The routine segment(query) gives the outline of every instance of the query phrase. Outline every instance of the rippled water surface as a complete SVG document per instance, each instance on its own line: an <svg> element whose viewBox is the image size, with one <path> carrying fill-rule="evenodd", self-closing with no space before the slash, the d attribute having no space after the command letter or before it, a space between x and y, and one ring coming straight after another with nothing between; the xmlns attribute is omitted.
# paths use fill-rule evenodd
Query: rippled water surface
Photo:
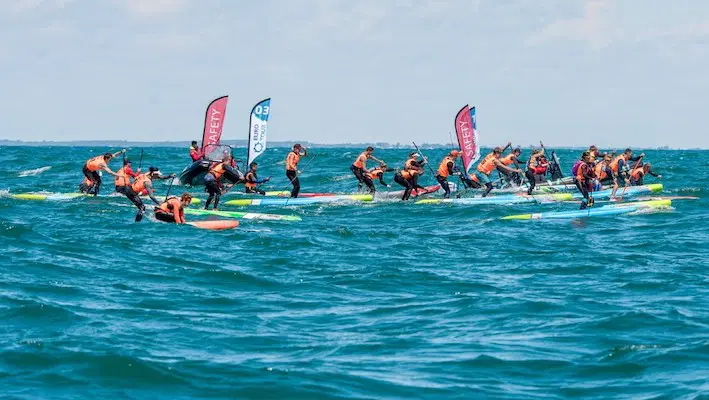
<svg viewBox="0 0 709 400"><path fill-rule="evenodd" d="M151 217L134 224L134 211L123 197L37 202L9 199L7 192L73 192L80 181L83 161L108 149L7 147L0 150L0 316L0 397L23 399L115 398L154 399L201 398L345 399L472 398L694 398L709 394L709 303L707 207L709 151L648 151L648 158L662 176L667 196L700 196L699 200L674 202L672 211L652 214L559 221L499 221L506 214L578 208L576 204L490 206L413 205L398 202L257 209L262 212L299 214L301 223L243 221L237 230L214 232L156 222ZM356 188L348 168L357 153L354 149L312 149L317 158L303 171L303 191L353 192ZM146 148L143 166L156 165L164 172L179 172L188 162L185 148ZM271 149L260 160L262 176L274 175L272 190L281 190L288 184L282 170L286 149ZM394 164L403 162L408 150L379 150L374 154ZM561 150L566 170L579 152ZM428 156L438 161L444 150L429 150ZM139 150L128 151L137 167ZM421 183L434 183L429 173Z"/></svg>

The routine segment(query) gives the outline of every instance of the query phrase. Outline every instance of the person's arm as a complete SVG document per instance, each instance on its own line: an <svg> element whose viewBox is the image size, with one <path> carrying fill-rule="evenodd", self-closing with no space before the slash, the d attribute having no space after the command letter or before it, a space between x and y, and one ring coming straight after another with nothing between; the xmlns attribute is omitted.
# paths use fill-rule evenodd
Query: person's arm
<svg viewBox="0 0 709 400"><path fill-rule="evenodd" d="M270 181L270 177L268 177L264 179L259 179L254 181L254 183L258 184L262 184L266 182Z"/></svg>
<svg viewBox="0 0 709 400"><path fill-rule="evenodd" d="M628 161L637 161L644 157L645 155L646 154L642 153L638 156L634 157L630 157Z"/></svg>
<svg viewBox="0 0 709 400"><path fill-rule="evenodd" d="M133 171L132 168L129 167L128 169L124 169L125 173L129 176L135 178L139 175L139 169L138 172Z"/></svg>
<svg viewBox="0 0 709 400"><path fill-rule="evenodd" d="M182 207L178 208L180 209L174 209L173 211L173 215L176 223L179 224L184 223L184 219Z"/></svg>
<svg viewBox="0 0 709 400"><path fill-rule="evenodd" d="M103 166L103 171L104 171L110 174L110 175L117 176L117 173L113 172L106 164L102 164Z"/></svg>
<svg viewBox="0 0 709 400"><path fill-rule="evenodd" d="M145 190L146 188L147 193L150 198L155 204L159 205L162 203L153 195L154 190L150 181L146 181L144 184Z"/></svg>
<svg viewBox="0 0 709 400"><path fill-rule="evenodd" d="M502 149L503 154L508 148L512 147L511 146L511 142L506 143L508 144Z"/></svg>
<svg viewBox="0 0 709 400"><path fill-rule="evenodd" d="M177 175L173 173L169 175L161 175L156 178L163 180L164 180L177 177L175 176Z"/></svg>
<svg viewBox="0 0 709 400"><path fill-rule="evenodd" d="M112 154L112 158L114 158L121 154L125 153L126 151L126 149L123 149L117 152Z"/></svg>
<svg viewBox="0 0 709 400"><path fill-rule="evenodd" d="M454 162L448 162L447 164L448 172L451 176L452 175L455 173L454 166L455 165Z"/></svg>
<svg viewBox="0 0 709 400"><path fill-rule="evenodd" d="M384 174L382 171L378 176L380 184L384 186L390 186L384 181L383 176L384 178Z"/></svg>
<svg viewBox="0 0 709 400"><path fill-rule="evenodd" d="M497 159L494 159L493 161L495 165L496 166L501 168L511 173L518 172L522 172L522 171L518 169L514 169L504 165L504 164Z"/></svg>
<svg viewBox="0 0 709 400"><path fill-rule="evenodd" d="M648 174L649 174L654 177L659 178L661 178L661 175L660 174L656 174L651 168L648 172Z"/></svg>
<svg viewBox="0 0 709 400"><path fill-rule="evenodd" d="M305 156L307 156L307 149L303 147L302 149L301 147L301 149L303 153L300 155Z"/></svg>
<svg viewBox="0 0 709 400"><path fill-rule="evenodd" d="M370 158L375 161L379 162L381 164L385 163L381 160L372 155L370 155Z"/></svg>

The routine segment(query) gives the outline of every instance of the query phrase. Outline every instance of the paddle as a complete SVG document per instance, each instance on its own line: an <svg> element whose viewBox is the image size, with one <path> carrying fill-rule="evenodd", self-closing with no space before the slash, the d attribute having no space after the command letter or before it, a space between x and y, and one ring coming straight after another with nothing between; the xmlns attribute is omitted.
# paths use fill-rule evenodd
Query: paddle
<svg viewBox="0 0 709 400"><path fill-rule="evenodd" d="M309 160L303 166L299 171L301 172L307 168L312 162L315 158L317 154L313 154ZM296 171L296 176L293 178L289 180L288 185L284 186L284 188L280 191L285 191L287 190L289 185L291 185L294 180L298 178L298 171Z"/></svg>
<svg viewBox="0 0 709 400"><path fill-rule="evenodd" d="M623 197L630 183L631 178L633 173L636 169L642 160L644 156L643 154L637 161L631 172L628 176L625 187L624 187L618 202L622 202Z"/></svg>
<svg viewBox="0 0 709 400"><path fill-rule="evenodd" d="M421 154L421 155L424 160L426 165L428 166L429 170L434 178L435 179L436 174L432 168L427 158L420 149L415 142L412 142L418 153Z"/></svg>
<svg viewBox="0 0 709 400"><path fill-rule="evenodd" d="M170 183L168 190L165 196L165 200L164 201L166 202L172 188L175 177L172 177Z"/></svg>
<svg viewBox="0 0 709 400"><path fill-rule="evenodd" d="M142 166L143 157L144 151L142 148L141 150L139 162L138 170L140 170Z"/></svg>

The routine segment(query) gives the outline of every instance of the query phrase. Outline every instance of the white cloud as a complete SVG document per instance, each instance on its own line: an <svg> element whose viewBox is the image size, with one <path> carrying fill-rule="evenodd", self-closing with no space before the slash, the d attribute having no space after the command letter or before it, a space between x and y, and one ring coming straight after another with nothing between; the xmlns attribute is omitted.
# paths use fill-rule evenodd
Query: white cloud
<svg viewBox="0 0 709 400"><path fill-rule="evenodd" d="M586 0L583 11L582 17L562 19L557 20L547 25L540 31L533 34L527 38L527 44L532 45L539 45L558 40L578 40L587 42L590 47L594 50L600 50L610 45L617 36L617 29L613 26L612 21L614 10L614 3L610 0Z"/></svg>

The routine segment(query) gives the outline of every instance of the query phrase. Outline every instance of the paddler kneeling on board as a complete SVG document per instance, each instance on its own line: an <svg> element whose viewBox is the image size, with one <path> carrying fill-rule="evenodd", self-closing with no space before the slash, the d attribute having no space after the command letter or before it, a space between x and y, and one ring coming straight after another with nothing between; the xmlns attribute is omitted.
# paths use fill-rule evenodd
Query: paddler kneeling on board
<svg viewBox="0 0 709 400"><path fill-rule="evenodd" d="M237 171L232 166L233 157L230 155L226 155L221 162L217 163L210 168L208 172L204 177L205 189L209 194L209 196L205 204L204 209L208 209L213 200L213 209L216 210L221 196L225 191L224 187L221 181L222 176L226 173L230 173L233 176L238 176Z"/></svg>
<svg viewBox="0 0 709 400"><path fill-rule="evenodd" d="M580 209L585 209L593 205L594 201L592 195L593 183L595 176L593 169L593 159L589 152L584 152L581 159L582 163L579 164L575 179L576 185L583 197Z"/></svg>
<svg viewBox="0 0 709 400"><path fill-rule="evenodd" d="M183 224L185 223L184 212L184 208L190 204L192 200L192 195L188 193L183 193L179 199L177 197L173 196L168 197L166 201L160 204L154 208L154 215L157 220L170 223Z"/></svg>
<svg viewBox="0 0 709 400"><path fill-rule="evenodd" d="M257 186L260 185L271 180L270 176L264 179L258 179L257 175L257 171L258 165L256 162L251 162L249 171L245 174L245 193L257 193L265 196L266 192Z"/></svg>
<svg viewBox="0 0 709 400"><path fill-rule="evenodd" d="M293 186L290 197L293 198L297 198L300 190L300 187L298 175L299 174L298 167L298 163L300 159L301 155L307 156L307 151L304 147L297 143L293 147L291 152L287 155L286 162L286 176L289 180L289 181Z"/></svg>
<svg viewBox="0 0 709 400"><path fill-rule="evenodd" d="M660 179L662 178L662 175L657 174L652 171L652 167L650 163L646 163L640 167L634 169L636 170L631 171L630 178L630 184L633 186L643 186L643 178L648 174L657 178Z"/></svg>
<svg viewBox="0 0 709 400"><path fill-rule="evenodd" d="M460 155L460 151L456 150L452 150L441 162L437 172L436 179L439 183L444 191L444 195L443 198L449 198L451 192L449 184L447 178L451 175L458 174L457 170L455 166L455 162Z"/></svg>
<svg viewBox="0 0 709 400"><path fill-rule="evenodd" d="M419 161L418 158L421 155L415 151L409 154L409 158L406 161L404 165L404 170L411 170L413 169L420 170L421 174L426 163L426 159ZM412 181L413 189L419 188L424 190L426 189L418 185L418 178L420 174L413 174Z"/></svg>
<svg viewBox="0 0 709 400"><path fill-rule="evenodd" d="M373 181L377 179L380 183L382 185L390 188L392 186L384 181L384 173L394 171L394 169L389 169L387 164L383 163L378 167L373 168L365 172L364 179L364 183L368 186L369 192L373 195L377 192Z"/></svg>
<svg viewBox="0 0 709 400"><path fill-rule="evenodd" d="M143 193L146 193L155 204L160 204L160 202L154 195L155 190L152 185L152 179L166 179L175 178L175 174L164 176L162 175L157 167L150 166L148 172L138 175L132 185L123 187L119 193L124 194L138 209L135 219L136 223L142 220L145 207L139 196Z"/></svg>
<svg viewBox="0 0 709 400"><path fill-rule="evenodd" d="M106 153L103 155L97 156L90 159L86 162L82 170L85 177L92 182L92 187L86 192L95 196L99 194L99 192L101 181L101 177L98 172L102 170L114 176L117 174L107 167L110 160L115 157L126 152L124 148L121 151L114 153Z"/></svg>
<svg viewBox="0 0 709 400"><path fill-rule="evenodd" d="M522 173L521 169L511 168L501 163L499 159L503 150L502 148L497 147L492 150L494 151L489 154L478 164L476 173L475 173L480 183L485 185L486 189L482 196L485 197L493 190L493 185L489 175L497 168L510 173Z"/></svg>
<svg viewBox="0 0 709 400"><path fill-rule="evenodd" d="M373 185L371 181L367 176L367 172L366 163L369 158L380 163L381 164L385 163L373 156L374 147L369 146L361 153L359 155L350 167L351 170L357 179L358 181L358 190L362 190L362 185L365 184L370 190L370 192L373 192Z"/></svg>
<svg viewBox="0 0 709 400"><path fill-rule="evenodd" d="M425 188L421 187L416 183L418 178L424 171L422 167L411 164L406 164L412 166L409 168L406 167L402 170L401 170L394 175L394 181L396 182L405 188L402 198L403 201L409 200L411 193L413 189L419 189L427 193Z"/></svg>

